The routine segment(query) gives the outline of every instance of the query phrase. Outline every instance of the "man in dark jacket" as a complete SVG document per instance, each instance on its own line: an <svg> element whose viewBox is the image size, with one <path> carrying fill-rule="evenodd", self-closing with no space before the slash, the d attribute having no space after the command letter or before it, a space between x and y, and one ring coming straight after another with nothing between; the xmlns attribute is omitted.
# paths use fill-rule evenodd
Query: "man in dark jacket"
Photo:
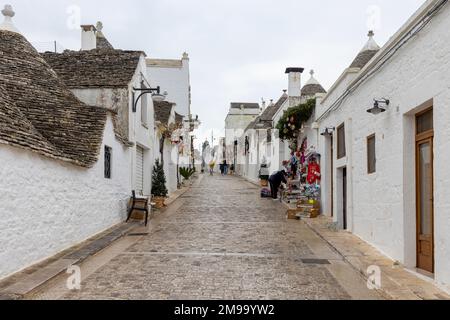
<svg viewBox="0 0 450 320"><path fill-rule="evenodd" d="M282 183L287 183L286 176L287 178L287 174L285 170L282 170L277 172L270 176L269 180L271 191L272 197L275 201L278 197L278 191L281 184Z"/></svg>

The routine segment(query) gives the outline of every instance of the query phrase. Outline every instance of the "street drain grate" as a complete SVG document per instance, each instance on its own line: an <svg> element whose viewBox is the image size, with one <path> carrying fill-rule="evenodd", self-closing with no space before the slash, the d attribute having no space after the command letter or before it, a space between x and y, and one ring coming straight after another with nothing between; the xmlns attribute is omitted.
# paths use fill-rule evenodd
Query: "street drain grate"
<svg viewBox="0 0 450 320"><path fill-rule="evenodd" d="M302 263L307 264L325 265L329 265L330 264L329 260L323 259L301 259Z"/></svg>
<svg viewBox="0 0 450 320"><path fill-rule="evenodd" d="M150 234L148 233L131 233L127 235L131 237L140 236L147 236Z"/></svg>

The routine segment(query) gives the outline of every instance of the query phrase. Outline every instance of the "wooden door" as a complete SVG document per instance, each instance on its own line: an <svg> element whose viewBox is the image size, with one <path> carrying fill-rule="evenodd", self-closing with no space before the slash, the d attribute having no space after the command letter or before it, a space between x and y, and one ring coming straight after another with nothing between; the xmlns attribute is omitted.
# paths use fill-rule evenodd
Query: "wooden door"
<svg viewBox="0 0 450 320"><path fill-rule="evenodd" d="M416 156L416 195L417 217L417 268L434 273L434 183L433 178L434 174L433 165L433 137L432 120L432 110L430 110L431 114L423 113L417 116ZM429 123L423 125L424 121Z"/></svg>

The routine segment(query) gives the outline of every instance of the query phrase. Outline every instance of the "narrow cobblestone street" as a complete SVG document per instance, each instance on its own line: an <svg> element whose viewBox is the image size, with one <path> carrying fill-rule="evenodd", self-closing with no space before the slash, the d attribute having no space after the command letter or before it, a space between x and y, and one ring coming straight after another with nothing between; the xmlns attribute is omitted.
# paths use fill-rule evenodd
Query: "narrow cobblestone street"
<svg viewBox="0 0 450 320"><path fill-rule="evenodd" d="M285 210L279 202L260 198L258 188L241 179L233 177L211 177L207 176L165 211L156 216L145 236L129 236L114 246L82 265L82 287L80 291L67 292L64 285L66 275L34 294L33 299L249 299L376 299L381 297L376 293L367 289L364 279L301 221L286 220Z"/></svg>

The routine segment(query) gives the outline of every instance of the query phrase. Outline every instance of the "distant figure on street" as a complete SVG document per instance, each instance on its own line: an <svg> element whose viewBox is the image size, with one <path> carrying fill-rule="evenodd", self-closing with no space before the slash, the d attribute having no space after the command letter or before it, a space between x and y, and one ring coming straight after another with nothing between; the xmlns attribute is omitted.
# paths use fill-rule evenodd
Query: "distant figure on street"
<svg viewBox="0 0 450 320"><path fill-rule="evenodd" d="M287 174L285 170L282 170L277 172L270 176L269 180L272 198L275 200L279 199L278 198L278 191L282 183L288 184L287 183Z"/></svg>
<svg viewBox="0 0 450 320"><path fill-rule="evenodd" d="M222 162L219 166L220 171L222 176L224 175L224 170L225 172L224 165Z"/></svg>
<svg viewBox="0 0 450 320"><path fill-rule="evenodd" d="M292 152L290 161L291 171L292 179L296 179L298 167L298 160L295 154L295 152Z"/></svg>
<svg viewBox="0 0 450 320"><path fill-rule="evenodd" d="M224 171L223 175L228 175L228 165L226 160L224 160L223 163L223 167Z"/></svg>
<svg viewBox="0 0 450 320"><path fill-rule="evenodd" d="M213 159L209 164L210 171L210 175L213 176L214 174L215 161Z"/></svg>
<svg viewBox="0 0 450 320"><path fill-rule="evenodd" d="M233 175L235 174L235 168L234 164L231 164L230 169L230 174Z"/></svg>

